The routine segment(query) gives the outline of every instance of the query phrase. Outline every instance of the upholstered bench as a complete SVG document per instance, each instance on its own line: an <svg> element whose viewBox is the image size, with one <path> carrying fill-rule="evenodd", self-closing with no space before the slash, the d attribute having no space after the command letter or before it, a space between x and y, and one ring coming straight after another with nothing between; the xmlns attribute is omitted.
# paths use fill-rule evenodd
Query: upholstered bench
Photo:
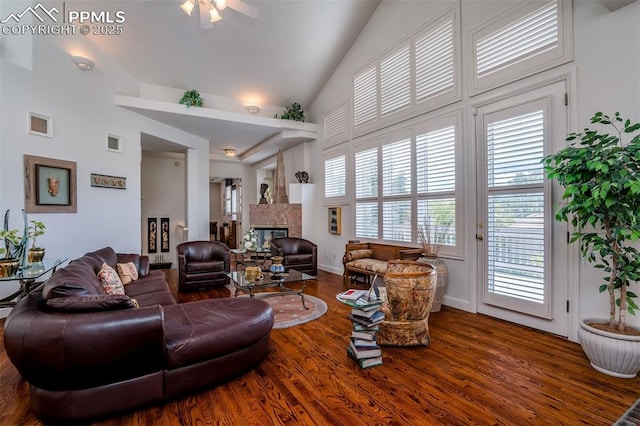
<svg viewBox="0 0 640 426"><path fill-rule="evenodd" d="M366 277L368 284L368 279L372 276L384 277L387 266L387 261L399 259L402 260L417 260L421 255L423 249L367 242L368 243L348 243L345 248L345 253L343 256L343 285L345 286L349 283L353 283L359 275Z"/></svg>

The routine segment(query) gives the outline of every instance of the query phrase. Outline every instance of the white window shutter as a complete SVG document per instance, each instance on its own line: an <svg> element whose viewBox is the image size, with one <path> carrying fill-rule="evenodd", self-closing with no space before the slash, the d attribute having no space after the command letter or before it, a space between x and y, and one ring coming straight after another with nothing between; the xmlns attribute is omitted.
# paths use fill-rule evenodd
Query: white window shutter
<svg viewBox="0 0 640 426"><path fill-rule="evenodd" d="M330 199L336 197L346 197L346 155L341 155L333 158L326 159L324 165L324 173L325 199Z"/></svg>
<svg viewBox="0 0 640 426"><path fill-rule="evenodd" d="M472 32L473 66L471 94L476 94L517 80L572 60L572 0L531 0L523 2L501 15L491 20Z"/></svg>
<svg viewBox="0 0 640 426"><path fill-rule="evenodd" d="M409 41L405 41L399 48L395 49L389 54L381 59L380 66L381 117L384 118L407 109L411 107L411 67Z"/></svg>
<svg viewBox="0 0 640 426"><path fill-rule="evenodd" d="M378 79L378 73L377 62L368 66L357 74L354 78L354 127L356 131L378 121L378 108L379 104L377 83Z"/></svg>
<svg viewBox="0 0 640 426"><path fill-rule="evenodd" d="M455 82L454 75L455 70L454 51L454 22L453 17L449 17L435 26L427 28L417 35L415 41L416 103L423 103L443 93L453 90Z"/></svg>
<svg viewBox="0 0 640 426"><path fill-rule="evenodd" d="M323 116L323 147L326 148L348 141L348 126L347 101L345 101L325 112Z"/></svg>

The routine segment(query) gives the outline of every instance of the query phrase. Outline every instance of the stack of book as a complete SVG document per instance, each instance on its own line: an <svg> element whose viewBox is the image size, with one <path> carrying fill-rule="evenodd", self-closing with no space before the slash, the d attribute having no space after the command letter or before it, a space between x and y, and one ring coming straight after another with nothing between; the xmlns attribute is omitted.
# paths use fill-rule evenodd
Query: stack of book
<svg viewBox="0 0 640 426"><path fill-rule="evenodd" d="M381 302L375 294L368 290L357 290L351 289L337 295L337 299L342 302L352 307L350 318L353 326L347 353L361 368L365 368L382 364L382 356L381 349L376 342L376 336L379 328L378 326L384 319L384 313L380 310Z"/></svg>

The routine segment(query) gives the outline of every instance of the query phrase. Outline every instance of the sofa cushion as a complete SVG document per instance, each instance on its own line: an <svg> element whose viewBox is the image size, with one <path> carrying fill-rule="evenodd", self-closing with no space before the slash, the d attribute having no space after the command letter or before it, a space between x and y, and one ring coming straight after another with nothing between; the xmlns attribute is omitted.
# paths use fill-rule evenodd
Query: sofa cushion
<svg viewBox="0 0 640 426"><path fill-rule="evenodd" d="M374 274L381 275L385 275L387 266L387 261L385 261L374 259L365 258L356 260L347 263L347 268L352 268L369 271Z"/></svg>
<svg viewBox="0 0 640 426"><path fill-rule="evenodd" d="M132 262L125 263L117 263L116 268L119 276L123 284L128 284L138 279L138 273L135 264Z"/></svg>
<svg viewBox="0 0 640 426"><path fill-rule="evenodd" d="M192 260L186 264L186 273L198 273L216 271L224 271L224 261L213 261L215 260L207 261L194 261Z"/></svg>
<svg viewBox="0 0 640 426"><path fill-rule="evenodd" d="M357 250L352 250L347 253L347 260L350 261L366 258L370 258L372 256L373 252L372 250L368 249L359 249Z"/></svg>
<svg viewBox="0 0 640 426"><path fill-rule="evenodd" d="M222 298L185 303L164 307L164 325L167 354L167 369L174 369L204 360L226 355L237 351L241 348L250 346L263 337L269 334L273 326L274 318L271 306L265 302L257 299L247 298Z"/></svg>
<svg viewBox="0 0 640 426"><path fill-rule="evenodd" d="M105 295L74 296L54 298L46 301L47 306L54 310L69 312L82 312L105 311L109 310L137 308L137 302L126 295L115 294Z"/></svg>
<svg viewBox="0 0 640 426"><path fill-rule="evenodd" d="M101 269L98 273L98 276L102 283L104 290L105 294L118 294L125 295L124 287L116 271L110 266L103 262Z"/></svg>

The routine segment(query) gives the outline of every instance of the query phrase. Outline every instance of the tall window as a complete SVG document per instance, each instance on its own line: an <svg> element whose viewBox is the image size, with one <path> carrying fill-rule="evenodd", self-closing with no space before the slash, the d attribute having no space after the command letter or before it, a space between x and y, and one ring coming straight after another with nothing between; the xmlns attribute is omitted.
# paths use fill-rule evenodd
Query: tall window
<svg viewBox="0 0 640 426"><path fill-rule="evenodd" d="M412 144L411 138L407 138L381 146L382 158L382 187L383 219L382 223L383 239L395 241L412 241L412 219L411 204L412 182Z"/></svg>
<svg viewBox="0 0 640 426"><path fill-rule="evenodd" d="M460 120L460 112L429 121L362 144L360 150L356 146L354 171L355 175L355 236L361 238L381 239L388 241L418 243L418 226L428 223L432 231L437 227L448 230L443 253L458 254L457 239L457 181L458 124Z"/></svg>
<svg viewBox="0 0 640 426"><path fill-rule="evenodd" d="M377 239L379 234L378 217L378 149L374 148L355 153L355 174L356 220L355 233L356 237Z"/></svg>
<svg viewBox="0 0 640 426"><path fill-rule="evenodd" d="M417 226L423 226L426 231L431 233L431 241L436 241L436 233L448 229L444 245L456 246L456 198L456 133L454 125L416 135L417 210Z"/></svg>

